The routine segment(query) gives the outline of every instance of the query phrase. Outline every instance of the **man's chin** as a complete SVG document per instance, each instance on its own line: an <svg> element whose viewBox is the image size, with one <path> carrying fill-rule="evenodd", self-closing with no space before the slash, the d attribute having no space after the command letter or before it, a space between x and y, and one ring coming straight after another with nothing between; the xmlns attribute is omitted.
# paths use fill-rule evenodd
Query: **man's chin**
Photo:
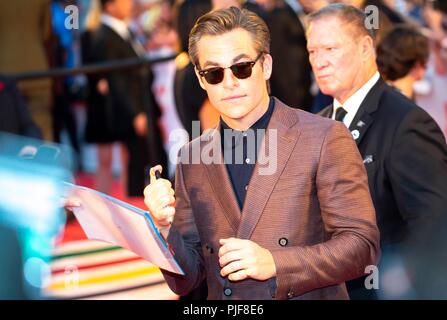
<svg viewBox="0 0 447 320"><path fill-rule="evenodd" d="M235 113L231 114L227 114L226 117L232 120L239 120L243 118L247 114L243 113Z"/></svg>
<svg viewBox="0 0 447 320"><path fill-rule="evenodd" d="M319 87L322 94L323 93L325 95L329 96L333 96L334 92L334 91L329 88L321 87Z"/></svg>

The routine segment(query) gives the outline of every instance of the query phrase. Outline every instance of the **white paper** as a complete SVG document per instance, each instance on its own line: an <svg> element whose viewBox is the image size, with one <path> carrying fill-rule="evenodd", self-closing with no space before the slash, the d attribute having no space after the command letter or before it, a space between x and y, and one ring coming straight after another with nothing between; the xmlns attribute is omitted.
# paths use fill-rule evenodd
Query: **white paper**
<svg viewBox="0 0 447 320"><path fill-rule="evenodd" d="M184 275L183 271L174 258L161 234L155 226L148 212L128 204L124 202L89 188L88 188L67 183L69 198L75 200L81 204L80 207L76 207L73 211L82 228L89 239L103 241L126 248L146 260L161 268L171 272Z"/></svg>

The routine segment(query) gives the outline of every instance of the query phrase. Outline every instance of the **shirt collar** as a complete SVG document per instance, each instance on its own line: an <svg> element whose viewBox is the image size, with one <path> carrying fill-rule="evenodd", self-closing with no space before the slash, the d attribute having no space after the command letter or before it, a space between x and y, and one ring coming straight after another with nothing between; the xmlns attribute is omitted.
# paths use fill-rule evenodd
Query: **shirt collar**
<svg viewBox="0 0 447 320"><path fill-rule="evenodd" d="M128 40L130 37L129 30L127 25L124 21L107 14L102 14L101 17L101 22L111 28L125 40Z"/></svg>
<svg viewBox="0 0 447 320"><path fill-rule="evenodd" d="M233 148L240 143L240 138L244 135L244 131L240 131L233 129L225 123L225 122L221 117L220 133L223 147L228 148ZM275 101L273 97L270 97L268 109L249 129L253 130L256 136L256 130L262 129L266 130L274 109ZM225 141L225 136L223 131L227 129L232 130L233 136L236 136L234 143L233 144L233 139L227 139L230 141Z"/></svg>
<svg viewBox="0 0 447 320"><path fill-rule="evenodd" d="M358 90L350 97L347 99L343 105L336 99L334 97L333 106L333 110L332 119L335 119L335 113L338 108L342 107L348 112L342 122L348 127L349 127L357 112L361 104L366 97L366 96L379 79L380 75L377 70L374 75Z"/></svg>

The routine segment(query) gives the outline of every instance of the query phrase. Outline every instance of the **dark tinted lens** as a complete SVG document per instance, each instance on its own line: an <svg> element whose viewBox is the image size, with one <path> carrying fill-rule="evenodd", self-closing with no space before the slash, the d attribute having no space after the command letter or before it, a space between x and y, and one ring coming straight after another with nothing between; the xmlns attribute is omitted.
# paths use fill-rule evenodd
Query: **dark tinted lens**
<svg viewBox="0 0 447 320"><path fill-rule="evenodd" d="M209 84L216 84L220 83L223 79L224 75L224 69L222 68L215 68L213 69L207 70L207 71L204 75L204 76L206 80Z"/></svg>
<svg viewBox="0 0 447 320"><path fill-rule="evenodd" d="M252 72L253 62L241 62L231 66L231 69L233 73L236 77L240 79L244 79L250 77Z"/></svg>

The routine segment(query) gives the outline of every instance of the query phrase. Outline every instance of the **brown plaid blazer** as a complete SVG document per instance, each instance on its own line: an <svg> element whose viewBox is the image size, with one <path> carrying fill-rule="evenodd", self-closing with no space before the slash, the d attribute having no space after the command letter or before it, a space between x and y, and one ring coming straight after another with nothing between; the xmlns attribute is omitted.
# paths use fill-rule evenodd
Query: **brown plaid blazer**
<svg viewBox="0 0 447 320"><path fill-rule="evenodd" d="M167 283L174 292L184 295L197 286L206 276L208 287L208 299L349 299L344 282L363 275L367 265L376 264L379 256L379 234L376 224L375 213L368 188L366 172L357 148L350 134L343 124L288 107L276 99L275 108L269 123L263 142L266 152L259 151L259 157L249 184L242 212L240 210L223 159L218 163L191 163L191 154L200 150L211 154L209 150L221 150L219 129L210 130L182 148L180 161L176 173L176 214L168 239L177 260L187 274L182 276L163 271ZM218 261L219 239L231 237L249 239L271 251L276 265L277 276L267 281L248 279L238 282L232 282L220 276L220 267ZM274 154L275 141L269 141L269 129L277 129L277 155L276 170L270 175L260 175L269 154Z"/></svg>

